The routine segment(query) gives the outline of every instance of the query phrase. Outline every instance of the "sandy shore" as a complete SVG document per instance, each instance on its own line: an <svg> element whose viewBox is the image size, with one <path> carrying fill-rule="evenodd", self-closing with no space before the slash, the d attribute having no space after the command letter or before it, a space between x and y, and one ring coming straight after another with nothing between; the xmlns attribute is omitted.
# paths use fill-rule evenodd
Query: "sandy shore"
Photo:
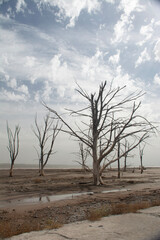
<svg viewBox="0 0 160 240"><path fill-rule="evenodd" d="M59 227L65 223L68 223L86 219L93 210L103 208L108 209L112 206L119 206L125 204L127 205L133 203L142 204L147 207L147 204L160 205L159 196L160 192L159 188L160 180L160 168L147 168L142 175L137 168L133 174L131 169L121 174L121 179L117 179L117 171L105 171L103 178L106 185L100 186L93 186L92 181L92 175L89 173L85 173L80 170L72 169L49 169L45 171L46 175L43 177L39 177L37 169L15 169L13 178L8 178L8 170L0 170L0 237L8 237L22 232L26 232L34 230L39 230L47 228L55 228ZM54 200L55 196L60 196L62 200ZM85 194L77 196L72 195L75 193L85 193Z"/></svg>

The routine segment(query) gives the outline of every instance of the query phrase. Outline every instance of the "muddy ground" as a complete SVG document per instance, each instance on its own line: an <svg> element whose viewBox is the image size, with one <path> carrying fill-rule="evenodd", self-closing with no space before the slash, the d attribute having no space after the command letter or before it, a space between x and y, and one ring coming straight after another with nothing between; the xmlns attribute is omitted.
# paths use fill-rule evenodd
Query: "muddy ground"
<svg viewBox="0 0 160 240"><path fill-rule="evenodd" d="M124 203L127 207L131 203L143 206L160 205L160 168L147 168L142 175L139 169L137 169L133 172L131 169L121 173L121 178L117 179L117 172L114 170L108 170L104 173L103 178L105 185L101 186L93 186L92 181L92 175L89 173L85 173L79 169L46 169L44 178L38 175L38 170L32 169L15 169L13 178L8 177L8 170L0 170L0 237L2 238L12 236L24 232L35 230L40 230L46 228L57 228L66 223L83 220L90 217L89 216L92 212L98 209L104 209L106 216L108 209L114 206L118 206L118 210ZM54 196L65 197L60 200L54 200ZM75 193L85 193L84 195L76 196L72 195ZM116 210L114 214L126 212ZM111 190L117 190L114 192L108 192ZM67 195L69 199L66 198L66 194L71 194L71 195ZM105 193L102 191L109 191Z"/></svg>

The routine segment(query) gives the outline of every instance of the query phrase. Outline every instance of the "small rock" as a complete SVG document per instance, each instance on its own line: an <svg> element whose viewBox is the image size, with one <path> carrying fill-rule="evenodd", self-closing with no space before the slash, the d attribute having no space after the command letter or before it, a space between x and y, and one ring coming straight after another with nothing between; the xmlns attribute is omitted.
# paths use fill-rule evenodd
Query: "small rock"
<svg viewBox="0 0 160 240"><path fill-rule="evenodd" d="M103 227L103 225L99 225L98 227Z"/></svg>

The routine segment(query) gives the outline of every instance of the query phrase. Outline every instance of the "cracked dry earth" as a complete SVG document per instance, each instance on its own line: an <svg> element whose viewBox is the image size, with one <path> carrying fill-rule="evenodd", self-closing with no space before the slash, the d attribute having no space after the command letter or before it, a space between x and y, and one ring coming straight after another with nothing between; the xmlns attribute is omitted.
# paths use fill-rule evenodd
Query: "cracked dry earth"
<svg viewBox="0 0 160 240"><path fill-rule="evenodd" d="M160 179L160 169L156 168L150 168L145 170L144 174L140 174L140 172L137 168L133 174L131 170L122 174L121 179L117 179L117 173L113 170L106 171L103 177L106 185L97 187L92 185L92 176L88 173L84 173L80 170L74 169L47 169L45 177L39 177L37 171L28 169L15 170L13 178L8 178L8 170L0 170L0 238L8 237L25 232L47 229L58 228L65 224L81 221L89 218L90 214L98 209L107 209L109 214L118 214L127 212L128 210L124 209L120 209L122 205L136 204L142 207L148 207L154 205L160 205L159 195L160 193L159 187ZM73 193L79 193L82 192L91 192L93 194L83 195L69 199L54 201L49 201L51 195L57 195ZM32 197L38 197L39 201L35 202L23 202L26 198L35 199ZM126 191L102 193L102 191L115 190L129 190ZM41 200L43 196L48 197L48 201L43 202ZM135 211L135 209L129 209L129 212Z"/></svg>

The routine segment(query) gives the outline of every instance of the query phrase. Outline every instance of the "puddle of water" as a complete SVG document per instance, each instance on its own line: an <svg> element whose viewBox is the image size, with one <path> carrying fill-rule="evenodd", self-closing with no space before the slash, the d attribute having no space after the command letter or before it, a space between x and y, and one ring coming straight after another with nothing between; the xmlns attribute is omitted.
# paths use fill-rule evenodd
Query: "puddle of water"
<svg viewBox="0 0 160 240"><path fill-rule="evenodd" d="M0 207L14 207L18 205L24 205L31 204L44 203L57 201L59 200L72 199L79 196L88 195L92 195L96 193L107 193L122 192L129 191L129 189L112 189L114 190L109 190L98 192L84 192L80 193L64 194L58 195L44 196L34 197L22 199L16 200L0 201Z"/></svg>
<svg viewBox="0 0 160 240"><path fill-rule="evenodd" d="M112 193L117 192L121 192L130 191L130 189L114 189L112 190L107 190L100 192L103 193L111 193L114 192Z"/></svg>

